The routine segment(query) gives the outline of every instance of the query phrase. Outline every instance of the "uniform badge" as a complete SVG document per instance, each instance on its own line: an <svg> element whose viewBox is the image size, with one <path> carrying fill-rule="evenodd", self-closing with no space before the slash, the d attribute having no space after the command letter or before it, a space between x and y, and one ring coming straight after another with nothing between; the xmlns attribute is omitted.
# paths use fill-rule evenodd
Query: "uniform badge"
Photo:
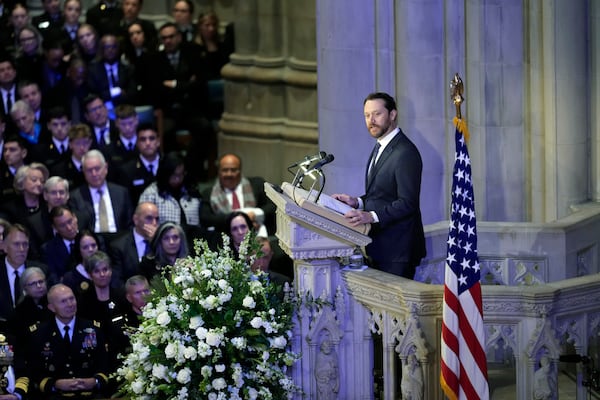
<svg viewBox="0 0 600 400"><path fill-rule="evenodd" d="M80 287L83 291L87 291L88 290L90 285L89 284L87 281L83 281L80 283Z"/></svg>
<svg viewBox="0 0 600 400"><path fill-rule="evenodd" d="M88 328L84 329L84 333L86 333L86 337L85 335L82 346L85 349L92 349L96 347L97 343L96 333L94 329L92 328Z"/></svg>

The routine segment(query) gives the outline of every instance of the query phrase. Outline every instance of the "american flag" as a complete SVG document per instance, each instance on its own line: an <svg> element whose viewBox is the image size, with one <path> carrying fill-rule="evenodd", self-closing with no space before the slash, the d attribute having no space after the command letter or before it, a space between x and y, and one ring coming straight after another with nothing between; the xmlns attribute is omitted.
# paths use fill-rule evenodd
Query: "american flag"
<svg viewBox="0 0 600 400"><path fill-rule="evenodd" d="M447 243L447 254L445 270L445 279L441 344L441 385L444 392L450 400L464 399L468 400L489 399L489 394L482 308L482 300L480 280L480 269L477 252L477 239L473 189L471 174L471 165L465 138L468 134L464 121L455 118L456 131L455 136L456 149L452 188L451 219Z"/></svg>

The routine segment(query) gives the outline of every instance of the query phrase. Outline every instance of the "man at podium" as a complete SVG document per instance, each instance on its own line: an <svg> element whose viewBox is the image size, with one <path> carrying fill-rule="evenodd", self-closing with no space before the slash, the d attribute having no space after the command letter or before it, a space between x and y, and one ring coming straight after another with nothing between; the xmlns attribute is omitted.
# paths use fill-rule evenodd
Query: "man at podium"
<svg viewBox="0 0 600 400"><path fill-rule="evenodd" d="M344 216L352 226L370 223L372 225L369 235L373 241L365 248L372 267L390 273L412 279L416 268L426 253L424 235L419 203L422 167L422 162L418 149L397 126L397 107L394 98L386 93L376 92L368 95L364 101L364 114L366 125L371 136L377 140L368 162L365 177L365 194L359 197L354 197L347 194L335 194L331 196L353 207Z"/></svg>

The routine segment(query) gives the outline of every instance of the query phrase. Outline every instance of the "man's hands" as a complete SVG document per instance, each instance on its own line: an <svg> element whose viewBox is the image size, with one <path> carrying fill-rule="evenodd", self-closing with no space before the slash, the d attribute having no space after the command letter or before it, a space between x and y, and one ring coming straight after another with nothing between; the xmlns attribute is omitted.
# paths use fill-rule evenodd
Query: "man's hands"
<svg viewBox="0 0 600 400"><path fill-rule="evenodd" d="M348 205L354 209L349 211L344 215L344 216L351 226L357 226L362 224L366 224L375 222L371 213L367 211L357 210L359 203L358 198L345 194L333 194L330 196Z"/></svg>
<svg viewBox="0 0 600 400"><path fill-rule="evenodd" d="M71 379L60 379L56 380L54 385L56 389L61 391L68 392L87 390L91 390L95 389L96 385L96 378L73 378Z"/></svg>
<svg viewBox="0 0 600 400"><path fill-rule="evenodd" d="M346 194L332 194L331 197L348 205L353 208L358 208L359 203L357 198Z"/></svg>

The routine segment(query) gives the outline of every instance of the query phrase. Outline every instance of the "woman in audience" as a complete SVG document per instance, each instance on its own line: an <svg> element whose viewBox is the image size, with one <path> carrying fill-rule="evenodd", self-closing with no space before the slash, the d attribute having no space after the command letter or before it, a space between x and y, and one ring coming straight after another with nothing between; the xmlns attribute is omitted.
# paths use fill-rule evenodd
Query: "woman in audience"
<svg viewBox="0 0 600 400"><path fill-rule="evenodd" d="M256 246L260 245L260 249L258 254L251 267L254 272L261 271L268 273L270 280L274 282L282 285L286 282L290 282L290 279L284 275L270 270L269 265L273 256L273 252L268 238L262 237L254 237L255 243L251 240L249 244L249 253L252 254L252 246ZM228 233L230 240L230 245L238 257L241 244L248 234L255 235L254 226L249 216L243 212L239 211L235 211L229 214L226 224L229 228Z"/></svg>
<svg viewBox="0 0 600 400"><path fill-rule="evenodd" d="M47 225L44 220L44 213L41 211L46 207L43 197L43 186L49 175L48 169L42 163L33 163L19 167L15 175L14 186L17 193L17 197L2 206L11 223L20 223L26 226L30 233L29 257L35 259L39 256L39 248L41 244L50 239L52 232L47 230Z"/></svg>
<svg viewBox="0 0 600 400"><path fill-rule="evenodd" d="M27 7L23 4L19 2L15 3L10 12L10 17L8 31L8 37L4 38L2 44L6 46L5 48L7 52L14 56L16 51L19 46L18 34L30 21L29 13Z"/></svg>
<svg viewBox="0 0 600 400"><path fill-rule="evenodd" d="M86 229L82 229L77 235L75 239L73 257L76 263L76 265L71 269L67 271L63 277L62 282L71 288L76 295L78 295L86 291L91 287L92 283L91 277L84 266L87 260L98 251L104 249L99 249L100 243L98 236L93 231Z"/></svg>
<svg viewBox="0 0 600 400"><path fill-rule="evenodd" d="M203 56L207 67L207 80L221 79L221 75L220 71L223 66L229 62L229 57L233 50L228 44L221 39L219 32L219 21L218 17L214 11L208 11L200 14L197 20L196 27L196 34L194 39L195 43L201 47Z"/></svg>
<svg viewBox="0 0 600 400"><path fill-rule="evenodd" d="M149 105L156 106L158 103L156 86L161 86L158 77L154 68L149 68L150 65L155 65L158 56L156 43L148 43L142 26L139 22L133 22L127 29L128 37L125 43L124 57L134 68L134 78L138 88L137 97L139 105Z"/></svg>
<svg viewBox="0 0 600 400"><path fill-rule="evenodd" d="M18 32L18 46L16 50L16 67L20 81L29 81L37 83L41 88L42 82L42 67L43 61L42 40L42 35L36 28L31 25L26 25Z"/></svg>
<svg viewBox="0 0 600 400"><path fill-rule="evenodd" d="M161 158L157 172L156 181L147 187L142 193L138 203L147 202L151 202L157 205L159 212L159 223L170 221L182 226L189 237L196 237L203 236L203 232L200 228L201 197L198 191L187 184L186 173L183 156L176 152L172 152Z"/></svg>
<svg viewBox="0 0 600 400"><path fill-rule="evenodd" d="M82 59L88 65L95 59L98 51L98 47L99 39L97 33L95 29L92 25L88 24L82 24L77 31L77 44L75 52L78 58Z"/></svg>
<svg viewBox="0 0 600 400"><path fill-rule="evenodd" d="M117 355L126 348L128 341L123 331L127 309L127 303L123 288L116 289L111 287L112 270L110 258L105 252L98 251L86 260L85 266L87 273L91 276L92 285L89 289L81 294L78 301L78 314L83 318L100 322L102 328L105 334L107 343L110 349L111 371L118 365Z"/></svg>
<svg viewBox="0 0 600 400"><path fill-rule="evenodd" d="M140 263L140 269L143 274L150 282L155 275L160 275L166 266L174 264L177 259L187 257L189 253L186 235L180 225L172 222L165 222L158 227L151 244L151 253L143 257Z"/></svg>

